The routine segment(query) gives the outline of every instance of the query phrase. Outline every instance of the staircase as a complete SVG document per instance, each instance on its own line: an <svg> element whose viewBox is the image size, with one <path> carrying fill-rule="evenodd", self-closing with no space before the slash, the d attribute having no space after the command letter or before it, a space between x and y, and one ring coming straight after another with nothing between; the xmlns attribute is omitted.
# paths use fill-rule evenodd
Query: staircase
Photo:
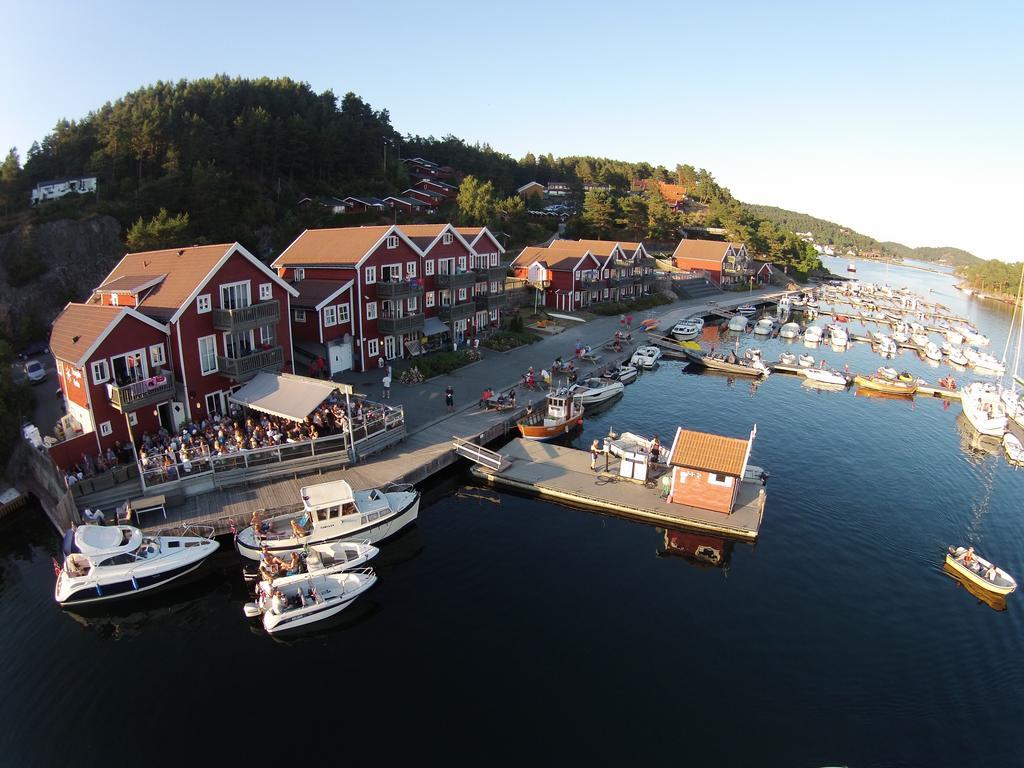
<svg viewBox="0 0 1024 768"><path fill-rule="evenodd" d="M683 299L696 299L720 295L722 292L720 288L707 278L699 277L691 277L693 278L675 279L672 282L672 289Z"/></svg>

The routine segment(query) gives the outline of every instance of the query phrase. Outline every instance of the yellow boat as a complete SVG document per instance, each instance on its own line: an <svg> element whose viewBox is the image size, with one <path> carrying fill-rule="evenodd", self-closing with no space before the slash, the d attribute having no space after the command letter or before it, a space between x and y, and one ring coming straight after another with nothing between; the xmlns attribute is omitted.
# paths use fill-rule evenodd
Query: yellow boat
<svg viewBox="0 0 1024 768"><path fill-rule="evenodd" d="M890 394L913 396L916 393L918 385L916 381L910 382L895 381L881 376L874 375L866 376L858 375L854 377L854 383L863 388L885 393Z"/></svg>
<svg viewBox="0 0 1024 768"><path fill-rule="evenodd" d="M962 547L948 547L946 558L946 564L961 577L969 581L974 585L991 593L999 595L1007 595L1015 591L1017 584L1013 577L1001 569L970 551L970 560L967 562L968 548Z"/></svg>

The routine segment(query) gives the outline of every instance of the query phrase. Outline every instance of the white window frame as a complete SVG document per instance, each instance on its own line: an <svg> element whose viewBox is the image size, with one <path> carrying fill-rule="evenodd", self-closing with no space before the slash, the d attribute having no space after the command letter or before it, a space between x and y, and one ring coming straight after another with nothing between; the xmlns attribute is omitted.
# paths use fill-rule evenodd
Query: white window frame
<svg viewBox="0 0 1024 768"><path fill-rule="evenodd" d="M453 237L451 232L445 232L442 237L442 242L444 245L448 245L452 243Z"/></svg>
<svg viewBox="0 0 1024 768"><path fill-rule="evenodd" d="M302 309L294 309L294 318L295 322L306 323L306 310Z"/></svg>
<svg viewBox="0 0 1024 768"><path fill-rule="evenodd" d="M455 259L450 257L448 258L438 258L438 268L439 274L453 274L455 271Z"/></svg>
<svg viewBox="0 0 1024 768"><path fill-rule="evenodd" d="M732 482L733 478L727 475L721 475L721 473L708 472L708 484L721 487L732 487ZM717 478L720 474L725 480L718 480Z"/></svg>
<svg viewBox="0 0 1024 768"><path fill-rule="evenodd" d="M93 361L90 366L90 370L92 378L94 384L99 385L105 383L110 380L110 367L106 359Z"/></svg>
<svg viewBox="0 0 1024 768"><path fill-rule="evenodd" d="M296 267L294 270L294 280L297 282L304 280L305 275L305 271L303 267Z"/></svg>
<svg viewBox="0 0 1024 768"><path fill-rule="evenodd" d="M367 350L368 358L379 357L379 344L377 339L369 339L367 342Z"/></svg>
<svg viewBox="0 0 1024 768"><path fill-rule="evenodd" d="M137 417L137 413L133 411L127 414L127 419L130 426L137 426L138 422Z"/></svg>
<svg viewBox="0 0 1024 768"><path fill-rule="evenodd" d="M119 306L119 295L116 293L110 293L110 302L111 306Z"/></svg>
<svg viewBox="0 0 1024 768"><path fill-rule="evenodd" d="M197 314L202 314L209 313L212 309L212 294L202 294L196 297L196 308Z"/></svg>
<svg viewBox="0 0 1024 768"><path fill-rule="evenodd" d="M350 303L346 302L337 305L338 313L338 324L341 325L350 322Z"/></svg>
<svg viewBox="0 0 1024 768"><path fill-rule="evenodd" d="M467 288L458 288L458 301L462 302L467 300Z"/></svg>
<svg viewBox="0 0 1024 768"><path fill-rule="evenodd" d="M498 319L498 309L494 308L496 309L491 309L489 315L491 321L495 321L495 323Z"/></svg>
<svg viewBox="0 0 1024 768"><path fill-rule="evenodd" d="M415 297L411 297L407 299L407 309L409 313L416 313L418 310L418 299Z"/></svg>
<svg viewBox="0 0 1024 768"><path fill-rule="evenodd" d="M425 294L425 307L429 308L435 306L435 295L434 291L426 291Z"/></svg>
<svg viewBox="0 0 1024 768"><path fill-rule="evenodd" d="M200 362L201 375L205 376L218 373L217 355L218 353L216 334L206 335L197 339ZM203 360L204 342L212 343L212 361L213 367L209 370L205 370Z"/></svg>
<svg viewBox="0 0 1024 768"><path fill-rule="evenodd" d="M366 304L366 320L374 320L378 317L377 310L377 301L368 301Z"/></svg>
<svg viewBox="0 0 1024 768"><path fill-rule="evenodd" d="M417 277L417 266L415 261L406 262L406 278L409 279Z"/></svg>
<svg viewBox="0 0 1024 768"><path fill-rule="evenodd" d="M424 261L424 276L434 276L434 265L435 263L433 259L429 259Z"/></svg>
<svg viewBox="0 0 1024 768"><path fill-rule="evenodd" d="M491 293L496 293L500 292L500 287L498 281L492 281L490 284L490 289Z"/></svg>
<svg viewBox="0 0 1024 768"><path fill-rule="evenodd" d="M330 305L323 308L323 319L324 327L334 327L337 323L337 310L336 306Z"/></svg>
<svg viewBox="0 0 1024 768"><path fill-rule="evenodd" d="M251 289L251 283L248 279L243 281L237 281L230 283L225 283L218 286L218 292L222 309L230 309L224 306L224 293L225 289L244 288L245 303L233 309L244 308L252 305Z"/></svg>
<svg viewBox="0 0 1024 768"><path fill-rule="evenodd" d="M166 365L166 354L164 345L162 343L158 344L152 345L149 348L149 352L150 362L153 367L163 366Z"/></svg>
<svg viewBox="0 0 1024 768"><path fill-rule="evenodd" d="M110 421L104 421L99 424L99 431L102 436L108 436L112 434L112 426Z"/></svg>
<svg viewBox="0 0 1024 768"><path fill-rule="evenodd" d="M259 345L274 345L274 326L271 324L259 326Z"/></svg>
<svg viewBox="0 0 1024 768"><path fill-rule="evenodd" d="M368 285L375 284L376 280L376 268L373 264L365 267L364 272L364 283Z"/></svg>
<svg viewBox="0 0 1024 768"><path fill-rule="evenodd" d="M383 265L381 269L381 279L384 280L398 282L403 280L403 267L401 263L395 264Z"/></svg>
<svg viewBox="0 0 1024 768"><path fill-rule="evenodd" d="M492 253L490 259L490 265L493 267L499 265L499 259L497 253Z"/></svg>
<svg viewBox="0 0 1024 768"><path fill-rule="evenodd" d="M465 271L466 267L467 261L465 256L459 256L457 262L459 271Z"/></svg>
<svg viewBox="0 0 1024 768"><path fill-rule="evenodd" d="M259 284L259 297L260 301L267 301L272 300L272 284L268 282Z"/></svg>
<svg viewBox="0 0 1024 768"><path fill-rule="evenodd" d="M387 249L394 249L398 247L399 241L399 237L396 235L389 235L386 240L386 245L385 243Z"/></svg>

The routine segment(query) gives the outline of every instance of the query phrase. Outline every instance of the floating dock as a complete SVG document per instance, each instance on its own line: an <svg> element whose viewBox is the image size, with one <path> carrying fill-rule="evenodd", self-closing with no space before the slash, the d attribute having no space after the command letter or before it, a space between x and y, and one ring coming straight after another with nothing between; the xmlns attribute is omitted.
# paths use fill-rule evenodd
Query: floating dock
<svg viewBox="0 0 1024 768"><path fill-rule="evenodd" d="M503 448L497 459L489 465L477 464L472 469L473 476L484 482L648 523L713 533L747 541L756 541L763 516L766 496L760 482L742 482L733 512L728 514L668 502L661 494L661 477L656 477L644 484L618 476L619 459L609 455L607 471L604 456L599 459L599 472L590 470L590 452L556 445L517 438Z"/></svg>

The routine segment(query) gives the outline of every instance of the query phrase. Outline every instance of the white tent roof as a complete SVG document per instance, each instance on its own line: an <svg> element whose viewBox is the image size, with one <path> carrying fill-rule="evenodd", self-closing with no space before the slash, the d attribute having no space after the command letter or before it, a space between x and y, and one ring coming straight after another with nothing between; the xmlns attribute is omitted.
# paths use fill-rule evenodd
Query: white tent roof
<svg viewBox="0 0 1024 768"><path fill-rule="evenodd" d="M261 372L229 397L232 402L276 416L296 421L302 421L336 390L344 394L351 394L351 386L289 374Z"/></svg>

